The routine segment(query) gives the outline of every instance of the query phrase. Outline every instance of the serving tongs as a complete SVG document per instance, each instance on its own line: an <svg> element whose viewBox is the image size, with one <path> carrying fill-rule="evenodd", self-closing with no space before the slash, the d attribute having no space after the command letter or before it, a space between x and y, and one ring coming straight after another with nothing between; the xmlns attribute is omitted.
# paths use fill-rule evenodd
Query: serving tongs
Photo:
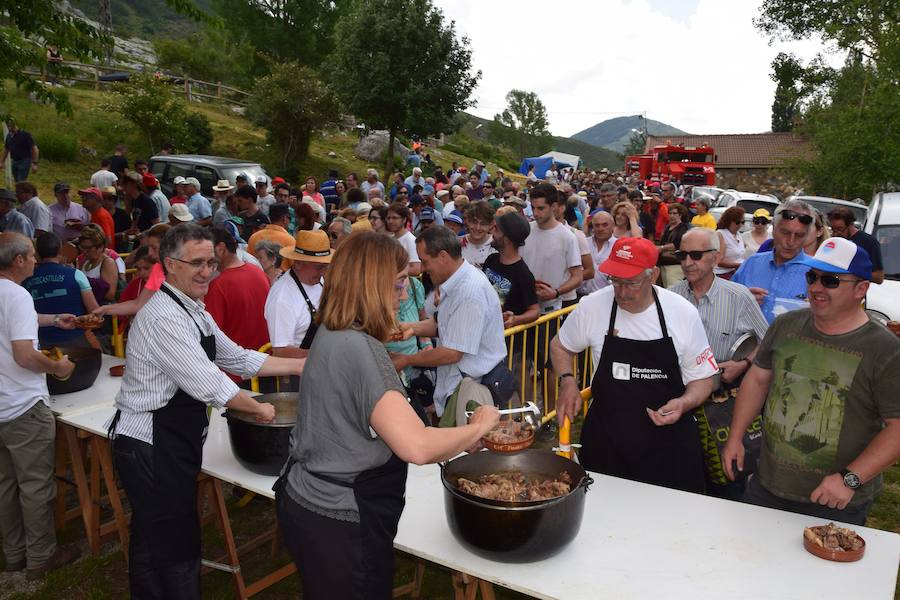
<svg viewBox="0 0 900 600"><path fill-rule="evenodd" d="M534 420L539 422L541 417L541 409L533 402L529 401L524 406L510 409L502 409L498 411L500 416L522 413L531 413ZM466 411L465 413L467 418L471 417L474 413L474 411Z"/></svg>

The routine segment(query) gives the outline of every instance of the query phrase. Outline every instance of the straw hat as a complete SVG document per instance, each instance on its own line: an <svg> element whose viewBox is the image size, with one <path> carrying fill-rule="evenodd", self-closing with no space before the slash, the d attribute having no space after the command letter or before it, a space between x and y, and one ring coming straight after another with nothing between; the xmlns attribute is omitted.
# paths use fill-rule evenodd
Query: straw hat
<svg viewBox="0 0 900 600"><path fill-rule="evenodd" d="M306 230L300 230L296 232L295 241L295 245L291 247L284 247L280 249L280 255L285 258L296 261L320 263L331 263L332 252L327 234L321 230L312 231Z"/></svg>
<svg viewBox="0 0 900 600"><path fill-rule="evenodd" d="M215 191L222 192L233 190L235 186L232 186L228 180L218 180L216 185L211 188Z"/></svg>

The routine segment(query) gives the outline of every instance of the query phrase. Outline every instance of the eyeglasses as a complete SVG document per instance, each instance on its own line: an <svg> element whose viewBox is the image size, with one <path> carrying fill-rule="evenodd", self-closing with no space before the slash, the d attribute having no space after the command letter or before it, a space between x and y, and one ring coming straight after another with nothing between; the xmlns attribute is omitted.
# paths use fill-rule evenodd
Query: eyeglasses
<svg viewBox="0 0 900 600"><path fill-rule="evenodd" d="M199 259L192 261L187 261L169 256L170 259L190 266L194 271L201 271L205 267L212 271L218 270L220 263L218 259L213 259L206 261Z"/></svg>
<svg viewBox="0 0 900 600"><path fill-rule="evenodd" d="M757 218L753 218L753 223L759 225L768 224L770 220L764 217L755 217Z"/></svg>
<svg viewBox="0 0 900 600"><path fill-rule="evenodd" d="M84 251L88 251L93 249L97 246L95 246L91 244L87 244L79 242L78 245L79 248Z"/></svg>
<svg viewBox="0 0 900 600"><path fill-rule="evenodd" d="M702 259L704 254L717 251L714 249L707 249L705 250L699 250L685 251L679 250L674 252L675 257L681 262L684 262L688 256L694 261L698 261Z"/></svg>
<svg viewBox="0 0 900 600"><path fill-rule="evenodd" d="M782 218L788 220L798 220L801 224L806 225L810 225L813 221L813 217L810 215L800 213L787 209L779 213Z"/></svg>
<svg viewBox="0 0 900 600"><path fill-rule="evenodd" d="M841 278L836 275L825 273L821 274L811 271L806 272L806 280L809 285L812 285L819 280L824 288L831 289L838 288L841 282L848 282L855 283L861 280L855 279Z"/></svg>
<svg viewBox="0 0 900 600"><path fill-rule="evenodd" d="M330 239L335 240L339 239L339 234L332 232L331 231L328 235Z"/></svg>
<svg viewBox="0 0 900 600"><path fill-rule="evenodd" d="M643 277L636 281L634 280L624 280L620 279L607 275L606 274L606 278L609 283L615 287L625 288L632 289L636 289L640 287L644 283L645 279Z"/></svg>

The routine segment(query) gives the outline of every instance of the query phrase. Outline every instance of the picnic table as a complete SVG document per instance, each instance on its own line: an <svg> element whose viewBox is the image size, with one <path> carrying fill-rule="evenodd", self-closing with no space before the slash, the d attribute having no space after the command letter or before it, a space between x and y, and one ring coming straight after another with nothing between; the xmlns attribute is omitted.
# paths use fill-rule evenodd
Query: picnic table
<svg viewBox="0 0 900 600"><path fill-rule="evenodd" d="M802 548L803 527L823 523L821 519L693 494L597 474L586 497L584 517L579 535L560 553L539 563L509 564L481 558L465 548L451 535L444 513L444 498L438 465L410 466L406 492L406 504L395 540L397 550L467 575L465 590L458 597L475 598L475 589L492 598L491 583L543 599L652 598L683 598L693 600L708 598L750 599L887 600L894 597L900 550L900 534L851 525L866 540L867 548L863 559L855 563L833 563L817 558ZM208 486L213 511L227 541L224 565L234 576L238 597L246 598L294 572L291 562L253 584L244 582L240 567L240 551L233 539L221 486L224 481L274 500L271 488L276 478L252 473L237 462L231 451L225 419L213 410L204 451L201 486ZM61 422L105 440L104 422L112 415L112 394L106 405L61 416ZM271 539L272 531L261 534L260 539Z"/></svg>

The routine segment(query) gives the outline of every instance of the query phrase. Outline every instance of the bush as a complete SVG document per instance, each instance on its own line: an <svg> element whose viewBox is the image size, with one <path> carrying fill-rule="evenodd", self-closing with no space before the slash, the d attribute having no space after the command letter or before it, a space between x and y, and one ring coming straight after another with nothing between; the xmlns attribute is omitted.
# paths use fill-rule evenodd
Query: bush
<svg viewBox="0 0 900 600"><path fill-rule="evenodd" d="M184 122L185 130L185 138L181 145L174 141L176 148L183 152L188 153L207 154L212 144L213 138L213 133L208 118L204 115L199 113L192 112L188 113Z"/></svg>
<svg viewBox="0 0 900 600"><path fill-rule="evenodd" d="M53 161L66 162L75 161L78 157L78 142L74 137L55 132L47 132L36 136L41 158Z"/></svg>

